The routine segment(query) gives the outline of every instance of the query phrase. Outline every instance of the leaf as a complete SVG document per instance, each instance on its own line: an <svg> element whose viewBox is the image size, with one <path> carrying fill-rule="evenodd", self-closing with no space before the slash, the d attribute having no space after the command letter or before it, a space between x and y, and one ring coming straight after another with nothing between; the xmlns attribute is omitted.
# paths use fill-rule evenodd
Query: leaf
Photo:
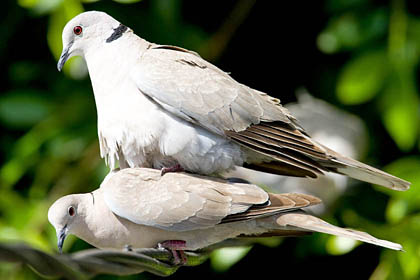
<svg viewBox="0 0 420 280"><path fill-rule="evenodd" d="M388 132L401 150L408 151L414 147L418 136L420 123L420 118L419 114L420 102L415 86L415 75L413 71L405 67L393 73L389 79L389 84L384 93L383 97L380 101L383 122Z"/></svg>
<svg viewBox="0 0 420 280"><path fill-rule="evenodd" d="M401 267L405 276L404 279L418 279L418 276L420 272L419 251L419 245L416 241L412 240L408 240L404 242L404 247L405 251L404 254L398 254L397 256L401 264L403 264Z"/></svg>
<svg viewBox="0 0 420 280"><path fill-rule="evenodd" d="M392 190L381 188L383 192L386 192L390 194L394 197L398 197L407 199L412 200L420 199L420 156L408 156L399 159L391 163L384 167L385 171L396 176L411 182L412 184L409 190L404 192L396 192ZM416 207L420 208L420 204Z"/></svg>
<svg viewBox="0 0 420 280"><path fill-rule="evenodd" d="M380 187L376 190L386 193L392 197L387 206L386 213L387 218L391 223L395 223L399 222L406 217L409 212L420 210L420 156L409 156L397 160L386 166L384 170L389 173L406 180L412 183L412 184L409 190L402 192L398 192Z"/></svg>
<svg viewBox="0 0 420 280"><path fill-rule="evenodd" d="M48 115L50 111L50 103L46 99L42 97L42 92L31 90L14 90L4 94L0 99L0 121L7 126L15 128L27 128L37 123Z"/></svg>
<svg viewBox="0 0 420 280"><path fill-rule="evenodd" d="M412 103L408 100L404 100L400 98L396 98L395 103L386 110L383 115L383 119L385 126L389 133L400 149L404 151L408 151L415 145L418 134L418 127L419 123L418 118L416 114L418 109L418 103L414 97Z"/></svg>
<svg viewBox="0 0 420 280"><path fill-rule="evenodd" d="M64 0L18 0L18 4L23 7L29 9L37 15L41 15L49 13L60 5L63 1Z"/></svg>
<svg viewBox="0 0 420 280"><path fill-rule="evenodd" d="M218 249L211 254L211 265L214 270L220 272L226 271L232 266L239 261L244 257L245 257L252 247L253 246L250 246L246 247L235 247Z"/></svg>
<svg viewBox="0 0 420 280"><path fill-rule="evenodd" d="M326 248L327 252L332 255L342 255L347 253L353 250L358 244L362 243L353 239L335 236L330 236L327 241Z"/></svg>
<svg viewBox="0 0 420 280"><path fill-rule="evenodd" d="M387 220L394 224L400 221L407 215L408 209L407 201L403 199L391 199L391 200L388 204L386 211L386 216Z"/></svg>
<svg viewBox="0 0 420 280"><path fill-rule="evenodd" d="M385 52L381 51L374 51L363 54L357 57L346 64L339 76L336 91L337 96L342 103L351 105L364 103L372 99L381 89L389 70Z"/></svg>

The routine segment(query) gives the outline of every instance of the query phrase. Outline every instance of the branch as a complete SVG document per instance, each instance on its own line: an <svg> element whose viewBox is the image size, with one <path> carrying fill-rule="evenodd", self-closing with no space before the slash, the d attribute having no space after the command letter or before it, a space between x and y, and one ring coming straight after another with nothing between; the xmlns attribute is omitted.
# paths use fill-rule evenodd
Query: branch
<svg viewBox="0 0 420 280"><path fill-rule="evenodd" d="M45 277L62 277L68 279L87 279L99 274L126 275L137 274L146 271L161 276L167 276L173 274L181 266L171 265L172 255L169 251L160 249L141 249L130 251L89 249L70 254L56 254L52 255L31 247L25 244L5 244L0 243L0 261L5 262L19 262L24 263L31 267L34 271ZM204 262L208 257L211 250L202 250L200 253L186 252L187 260L186 266L195 266Z"/></svg>

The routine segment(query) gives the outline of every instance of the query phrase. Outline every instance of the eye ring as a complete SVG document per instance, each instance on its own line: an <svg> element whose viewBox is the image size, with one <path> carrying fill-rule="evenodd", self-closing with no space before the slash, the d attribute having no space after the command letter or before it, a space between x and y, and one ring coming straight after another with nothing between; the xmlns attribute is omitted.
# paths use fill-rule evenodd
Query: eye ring
<svg viewBox="0 0 420 280"><path fill-rule="evenodd" d="M69 206L68 211L68 215L72 217L76 214L76 211L74 207L73 206Z"/></svg>
<svg viewBox="0 0 420 280"><path fill-rule="evenodd" d="M81 26L75 26L73 30L74 34L76 35L80 35L82 33L83 29Z"/></svg>

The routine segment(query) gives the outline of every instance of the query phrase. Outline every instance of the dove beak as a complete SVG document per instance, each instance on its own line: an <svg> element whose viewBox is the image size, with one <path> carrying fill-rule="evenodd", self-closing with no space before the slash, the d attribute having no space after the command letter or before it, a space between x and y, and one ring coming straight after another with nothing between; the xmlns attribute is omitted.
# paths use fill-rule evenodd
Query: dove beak
<svg viewBox="0 0 420 280"><path fill-rule="evenodd" d="M71 52L70 50L73 44L73 41L71 41L63 50L59 60L57 64L57 67L58 71L61 71L66 61L69 59Z"/></svg>
<svg viewBox="0 0 420 280"><path fill-rule="evenodd" d="M59 253L62 253L62 250L65 238L66 238L68 231L67 225L65 225L61 230L57 231L57 240L58 240L57 244Z"/></svg>

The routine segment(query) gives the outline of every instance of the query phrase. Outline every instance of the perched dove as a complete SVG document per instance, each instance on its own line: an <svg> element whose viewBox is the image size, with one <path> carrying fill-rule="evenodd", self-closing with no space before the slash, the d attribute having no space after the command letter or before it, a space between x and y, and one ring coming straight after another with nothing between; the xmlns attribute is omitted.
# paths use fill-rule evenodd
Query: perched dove
<svg viewBox="0 0 420 280"><path fill-rule="evenodd" d="M177 250L196 250L230 238L249 235L256 236L267 234L287 236L311 232L320 232L350 238L396 250L402 250L401 245L376 238L366 233L334 226L301 210L302 208L321 203L317 197L301 194L275 194L267 193L255 185L183 173L171 173L161 176L159 170L143 168L128 168L109 173L100 188L90 193L67 195L57 200L49 209L48 219L55 228L60 252L66 236L71 233L98 248L107 248L122 249L128 246L135 248L148 248L163 244L176 244L168 249Z"/></svg>
<svg viewBox="0 0 420 280"><path fill-rule="evenodd" d="M80 55L86 60L95 96L98 118L98 131L101 153L111 168L115 169L118 160L120 168L133 167L174 168L201 174L214 174L240 166L277 174L315 178L326 172L335 172L397 190L407 190L410 183L369 166L341 155L312 140L298 124L295 118L281 105L279 100L237 82L229 75L203 59L196 53L179 47L153 44L135 35L133 31L104 12L90 11L78 15L67 23L63 31L63 51L57 66L59 71L70 57Z"/></svg>

